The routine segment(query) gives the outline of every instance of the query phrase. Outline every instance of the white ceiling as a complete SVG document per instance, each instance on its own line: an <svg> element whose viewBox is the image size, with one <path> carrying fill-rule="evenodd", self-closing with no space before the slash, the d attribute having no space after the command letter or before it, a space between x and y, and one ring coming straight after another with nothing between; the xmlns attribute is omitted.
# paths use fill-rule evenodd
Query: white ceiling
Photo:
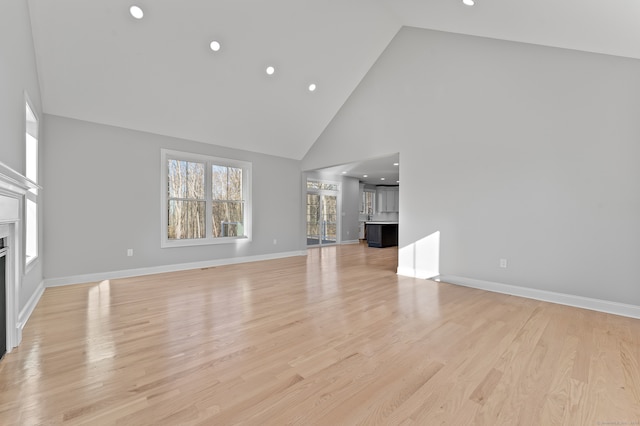
<svg viewBox="0 0 640 426"><path fill-rule="evenodd" d="M52 114L297 159L302 158L403 24L420 27L629 57L640 58L640 0L478 0L475 7L464 6L459 0L44 0L29 0L44 111ZM136 3L144 9L146 17L138 22L128 14L129 5ZM214 38L222 43L221 52L213 53L207 46ZM264 71L268 65L276 66L276 74L268 77ZM307 92L307 86L314 81L319 86L315 93Z"/></svg>
<svg viewBox="0 0 640 426"><path fill-rule="evenodd" d="M399 159L399 152L385 156L376 158L367 158L360 161L325 168L321 169L322 173L332 177L341 176L353 177L358 179L363 183L373 185L395 186L399 184L399 170L400 166Z"/></svg>

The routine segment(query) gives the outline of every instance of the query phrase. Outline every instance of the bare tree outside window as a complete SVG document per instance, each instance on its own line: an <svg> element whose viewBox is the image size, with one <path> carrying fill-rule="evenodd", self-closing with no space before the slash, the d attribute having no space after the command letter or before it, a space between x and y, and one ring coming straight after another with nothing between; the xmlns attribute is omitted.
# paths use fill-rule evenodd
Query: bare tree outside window
<svg viewBox="0 0 640 426"><path fill-rule="evenodd" d="M318 238L320 234L320 196L317 194L313 194L307 193L307 235Z"/></svg>
<svg viewBox="0 0 640 426"><path fill-rule="evenodd" d="M161 161L163 173L161 198L162 214L161 222L162 228L161 247L176 247L231 243L251 240L251 176L252 166L250 162L191 153L161 149Z"/></svg>
<svg viewBox="0 0 640 426"><path fill-rule="evenodd" d="M243 235L244 219L244 203L242 189L242 168L214 165L212 165L212 225L214 237L226 237Z"/></svg>
<svg viewBox="0 0 640 426"><path fill-rule="evenodd" d="M206 238L205 218L206 212L205 187L205 163L175 160L171 159L168 163L168 239L185 239Z"/></svg>

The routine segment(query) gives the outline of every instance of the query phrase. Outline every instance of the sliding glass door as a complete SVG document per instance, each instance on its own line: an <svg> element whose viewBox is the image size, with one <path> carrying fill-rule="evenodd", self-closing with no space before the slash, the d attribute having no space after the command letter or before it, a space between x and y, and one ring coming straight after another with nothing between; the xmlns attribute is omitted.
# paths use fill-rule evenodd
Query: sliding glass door
<svg viewBox="0 0 640 426"><path fill-rule="evenodd" d="M337 243L338 218L337 195L323 193L314 191L307 193L307 204L306 208L307 228L307 246L318 246Z"/></svg>

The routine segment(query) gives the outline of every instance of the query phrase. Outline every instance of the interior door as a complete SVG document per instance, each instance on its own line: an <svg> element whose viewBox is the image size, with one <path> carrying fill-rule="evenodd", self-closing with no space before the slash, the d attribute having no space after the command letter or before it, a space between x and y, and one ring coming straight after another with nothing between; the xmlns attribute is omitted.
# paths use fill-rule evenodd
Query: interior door
<svg viewBox="0 0 640 426"><path fill-rule="evenodd" d="M307 246L319 246L337 243L338 216L337 205L337 196L335 195L316 193L307 193L307 210L306 214L307 220Z"/></svg>

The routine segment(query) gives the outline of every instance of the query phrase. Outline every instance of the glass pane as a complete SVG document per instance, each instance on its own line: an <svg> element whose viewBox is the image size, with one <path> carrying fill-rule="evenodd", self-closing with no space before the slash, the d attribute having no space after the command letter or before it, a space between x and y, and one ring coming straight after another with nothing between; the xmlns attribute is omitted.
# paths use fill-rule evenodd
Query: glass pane
<svg viewBox="0 0 640 426"><path fill-rule="evenodd" d="M38 140L28 133L26 135L26 177L33 181L33 182L37 182L38 178Z"/></svg>
<svg viewBox="0 0 640 426"><path fill-rule="evenodd" d="M333 243L337 242L337 197L335 196L323 195L322 216L322 243Z"/></svg>
<svg viewBox="0 0 640 426"><path fill-rule="evenodd" d="M242 194L242 169L238 168L228 167L228 194L229 200L241 201L243 199Z"/></svg>
<svg viewBox="0 0 640 426"><path fill-rule="evenodd" d="M307 189L315 189L324 190L337 191L340 189L339 188L338 184L334 183L329 183L312 180L308 180L307 183Z"/></svg>
<svg viewBox="0 0 640 426"><path fill-rule="evenodd" d="M38 123L34 113L28 103L26 103L26 109L25 113L26 123L26 170L25 168L26 177L34 182L38 182Z"/></svg>
<svg viewBox="0 0 640 426"><path fill-rule="evenodd" d="M375 193L373 192L364 192L365 202L365 209L364 213L371 215L374 213L374 207Z"/></svg>
<svg viewBox="0 0 640 426"><path fill-rule="evenodd" d="M37 204L31 200L27 200L26 207L26 256L29 260L38 256L38 226L37 219Z"/></svg>
<svg viewBox="0 0 640 426"><path fill-rule="evenodd" d="M176 160L168 160L168 189L169 197L176 198L185 198L184 196L186 192L186 185L184 185L183 175L187 172L181 169L181 167L183 162Z"/></svg>
<svg viewBox="0 0 640 426"><path fill-rule="evenodd" d="M225 237L244 236L244 202L223 201L225 202L214 202L212 206L212 228L214 237Z"/></svg>
<svg viewBox="0 0 640 426"><path fill-rule="evenodd" d="M170 198L193 199L204 199L205 180L204 163L192 162L177 160L168 160L168 192Z"/></svg>
<svg viewBox="0 0 640 426"><path fill-rule="evenodd" d="M242 186L242 168L228 167L226 166L212 165L212 196L214 200L219 200L223 201L227 200L242 201L243 199Z"/></svg>
<svg viewBox="0 0 640 426"><path fill-rule="evenodd" d="M169 200L168 217L168 239L184 239L205 238L205 202L201 201L189 201Z"/></svg>
<svg viewBox="0 0 640 426"><path fill-rule="evenodd" d="M307 226L307 245L318 245L320 242L320 196L317 194L307 194L307 208L306 212Z"/></svg>
<svg viewBox="0 0 640 426"><path fill-rule="evenodd" d="M337 184L329 183L321 183L320 185L320 189L327 190L336 191L338 190L338 186Z"/></svg>
<svg viewBox="0 0 640 426"><path fill-rule="evenodd" d="M201 163L187 162L187 198L194 199L199 199L201 200L205 198L205 164Z"/></svg>
<svg viewBox="0 0 640 426"><path fill-rule="evenodd" d="M228 178L228 168L225 166L212 165L212 195L214 200L227 200L228 198L227 186Z"/></svg>

